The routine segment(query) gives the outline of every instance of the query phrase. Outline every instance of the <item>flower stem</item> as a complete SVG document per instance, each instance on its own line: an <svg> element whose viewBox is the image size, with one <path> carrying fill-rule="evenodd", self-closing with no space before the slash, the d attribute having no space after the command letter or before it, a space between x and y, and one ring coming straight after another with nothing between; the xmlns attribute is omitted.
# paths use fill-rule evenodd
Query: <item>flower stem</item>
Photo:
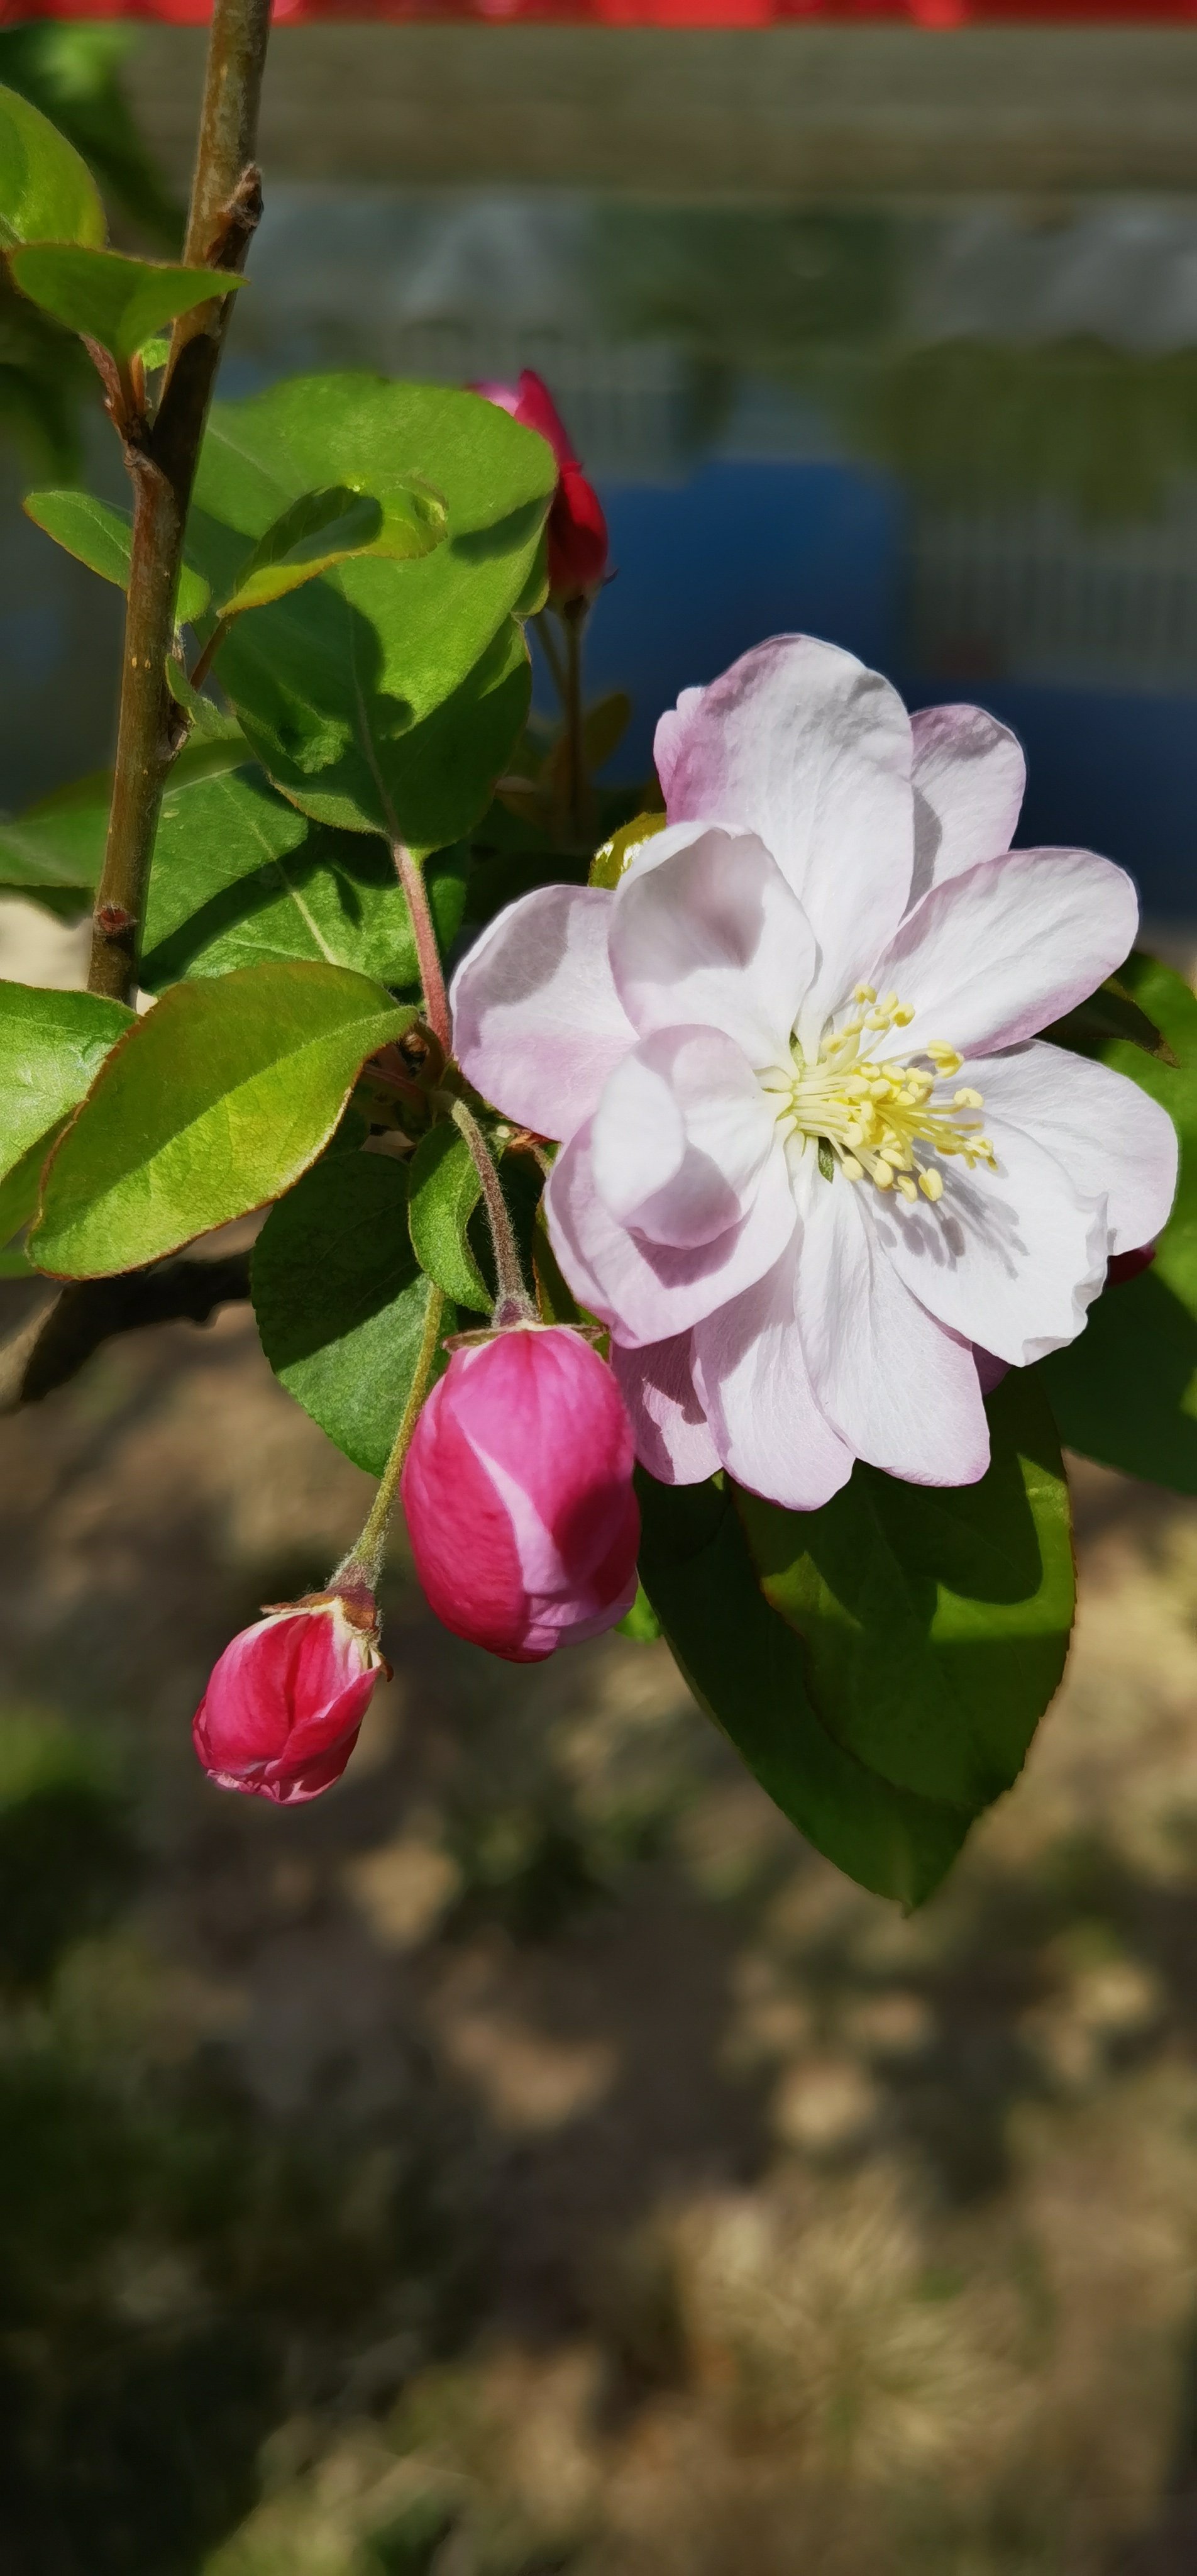
<svg viewBox="0 0 1197 2576"><path fill-rule="evenodd" d="M396 839L392 845L394 864L408 907L416 950L426 1021L449 1059L452 1052L452 1025L446 987L424 874L403 842Z"/></svg>
<svg viewBox="0 0 1197 2576"><path fill-rule="evenodd" d="M393 1446L369 1514L355 1545L330 1578L330 1589L340 1582L362 1581L372 1593L377 1589L390 1521L408 1448L429 1387L439 1341L445 1299L442 1290L430 1286L424 1329L412 1382Z"/></svg>
<svg viewBox="0 0 1197 2576"><path fill-rule="evenodd" d="M571 834L576 844L582 841L585 821L586 781L583 729L582 676L582 636L585 614L584 604L577 609L571 608L565 613L566 665L565 720L567 754L567 809Z"/></svg>
<svg viewBox="0 0 1197 2576"><path fill-rule="evenodd" d="M538 613L534 621L539 643L563 708L567 701L567 676L550 620L550 611L546 608Z"/></svg>
<svg viewBox="0 0 1197 2576"><path fill-rule="evenodd" d="M535 1311L526 1289L515 1238L498 1173L478 1123L464 1102L457 1100L451 1114L469 1148L481 1186L492 1241L498 1289L493 1319L497 1326L534 1320Z"/></svg>
<svg viewBox="0 0 1197 2576"><path fill-rule="evenodd" d="M141 415L131 375L120 406L126 463L134 485L134 512L116 761L106 851L94 912L89 990L126 1001L135 986L138 947L163 787L180 737L178 717L166 685L165 665L173 643L175 606L187 510L231 298L215 296L176 324L158 414L152 425ZM260 213L260 177L253 163L271 0L214 0L203 110L185 253L187 263L227 270L241 268Z"/></svg>

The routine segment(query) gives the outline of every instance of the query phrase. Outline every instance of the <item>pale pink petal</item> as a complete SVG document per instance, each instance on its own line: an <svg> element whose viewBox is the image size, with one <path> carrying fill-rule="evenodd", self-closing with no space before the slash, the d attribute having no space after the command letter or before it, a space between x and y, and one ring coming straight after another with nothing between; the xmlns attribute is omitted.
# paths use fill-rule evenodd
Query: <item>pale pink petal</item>
<svg viewBox="0 0 1197 2576"><path fill-rule="evenodd" d="M601 889L551 885L527 895L495 917L457 970L451 991L455 1052L470 1082L506 1116L552 1138L569 1138L592 1112L608 1075L636 1038L615 992L606 951L613 896Z"/></svg>
<svg viewBox="0 0 1197 2576"><path fill-rule="evenodd" d="M660 786L667 803L674 771L690 720L700 706L705 693L701 687L690 686L681 691L674 709L667 711L659 718L654 737L654 761Z"/></svg>
<svg viewBox="0 0 1197 2576"><path fill-rule="evenodd" d="M702 693L667 737L664 759L670 823L696 818L756 835L771 852L810 921L821 952L814 998L824 1014L839 1002L864 970L870 950L897 927L908 902L913 854L910 723L901 699L888 683L838 648L801 635L776 638L745 655Z"/></svg>
<svg viewBox="0 0 1197 2576"><path fill-rule="evenodd" d="M651 1475L661 1483L683 1485L704 1481L717 1471L721 1464L694 1381L692 1336L687 1333L650 1346L630 1350L613 1342L610 1360L631 1421L638 1458Z"/></svg>
<svg viewBox="0 0 1197 2576"><path fill-rule="evenodd" d="M1179 1152L1176 1129L1166 1110L1132 1080L1109 1067L1053 1045L1031 1042L1000 1056L970 1060L968 1081L982 1091L987 1130L991 1118L1036 1138L1063 1165L1078 1196L1094 1202L1105 1195L1111 1253L1129 1252L1154 1241L1167 1221L1175 1197Z"/></svg>
<svg viewBox="0 0 1197 2576"><path fill-rule="evenodd" d="M671 1028L640 1041L608 1078L592 1123L592 1165L595 1184L610 1214L660 1243L683 1249L710 1242L745 1217L768 1157L779 1150L776 1115L741 1048L715 1028Z"/></svg>
<svg viewBox="0 0 1197 2576"><path fill-rule="evenodd" d="M964 704L927 709L912 716L915 852L912 899L918 900L931 886L1008 851L1016 829L1026 787L1026 760L1015 736L984 710Z"/></svg>
<svg viewBox="0 0 1197 2576"><path fill-rule="evenodd" d="M629 1019L641 1032L704 1023L733 1037L757 1070L787 1060L799 1005L816 969L816 948L810 925L772 857L759 840L713 829L661 859L655 842L646 846L644 866L636 868L617 887L611 918L610 963L615 985Z"/></svg>
<svg viewBox="0 0 1197 2576"><path fill-rule="evenodd" d="M939 1162L944 1194L934 1206L921 1198L914 1204L860 1185L872 1232L905 1284L941 1322L1012 1365L1025 1365L1072 1340L1083 1326L1087 1308L1105 1281L1108 1238L1104 1198L1080 1196L1066 1168L1038 1139L1001 1118L996 1081L986 1095L983 1117L997 1156L996 1172L979 1165L971 1174L953 1159Z"/></svg>
<svg viewBox="0 0 1197 2576"><path fill-rule="evenodd" d="M630 1346L658 1343L681 1333L761 1276L779 1256L795 1222L784 1154L779 1148L770 1154L748 1213L723 1236L688 1250L651 1242L620 1223L609 1211L595 1185L592 1158L592 1126L589 1122L555 1161L544 1200L550 1238L564 1276L581 1303L608 1323L618 1341Z"/></svg>
<svg viewBox="0 0 1197 2576"><path fill-rule="evenodd" d="M1084 999L1125 959L1134 941L1139 907L1132 880L1112 862L1082 850L1013 851L934 887L911 912L892 941L880 951L867 979L881 994L893 990L916 1014L910 1026L893 1032L878 1053L913 1055L930 1040L939 1040L970 1056L1031 1037Z"/></svg>
<svg viewBox="0 0 1197 2576"><path fill-rule="evenodd" d="M934 1319L904 1284L861 1200L866 1185L821 1177L814 1152L808 1151L792 1169L801 1227L796 1274L796 1308L815 1397L822 1413L854 1453L896 1477L919 1483L950 1486L972 1483L985 1473L989 1454L988 1429L971 1349Z"/></svg>
<svg viewBox="0 0 1197 2576"><path fill-rule="evenodd" d="M695 1377L721 1461L738 1483L791 1510L817 1509L847 1482L854 1463L853 1450L835 1434L819 1409L812 1388L795 1311L796 1239L762 1280L694 1329Z"/></svg>

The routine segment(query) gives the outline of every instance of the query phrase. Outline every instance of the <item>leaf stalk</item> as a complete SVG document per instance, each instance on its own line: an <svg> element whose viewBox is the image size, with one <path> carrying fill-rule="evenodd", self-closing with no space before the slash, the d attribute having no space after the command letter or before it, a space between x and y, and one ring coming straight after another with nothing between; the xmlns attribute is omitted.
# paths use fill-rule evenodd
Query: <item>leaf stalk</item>
<svg viewBox="0 0 1197 2576"><path fill-rule="evenodd" d="M445 1299L442 1290L431 1287L415 1372L393 1445L369 1515L354 1546L330 1579L330 1589L339 1582L362 1581L372 1593L377 1589L388 1532L407 1452L429 1387L439 1342Z"/></svg>

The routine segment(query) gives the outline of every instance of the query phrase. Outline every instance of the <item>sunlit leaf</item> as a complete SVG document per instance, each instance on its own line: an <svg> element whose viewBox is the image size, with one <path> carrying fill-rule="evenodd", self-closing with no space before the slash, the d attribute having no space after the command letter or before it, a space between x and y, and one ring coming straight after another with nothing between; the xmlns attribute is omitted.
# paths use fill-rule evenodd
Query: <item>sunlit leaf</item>
<svg viewBox="0 0 1197 2576"><path fill-rule="evenodd" d="M431 488L413 478L407 487L393 490L384 502L344 484L304 495L282 513L260 538L220 614L225 620L267 605L350 560L366 558L399 562L420 559L442 542L446 532L445 507Z"/></svg>
<svg viewBox="0 0 1197 2576"><path fill-rule="evenodd" d="M106 223L100 195L83 158L39 109L10 88L0 88L0 251L35 241L100 246L106 239Z"/></svg>
<svg viewBox="0 0 1197 2576"><path fill-rule="evenodd" d="M78 490L31 492L22 502L26 515L61 546L101 577L124 591L128 588L132 541L132 514ZM184 565L180 575L176 612L180 623L194 623L204 614L210 598L208 585L198 573Z"/></svg>
<svg viewBox="0 0 1197 2576"><path fill-rule="evenodd" d="M18 287L40 308L80 335L94 340L120 360L130 360L152 334L180 314L239 288L244 280L229 272L139 260L108 249L76 247L42 242L10 253L10 269Z"/></svg>
<svg viewBox="0 0 1197 2576"><path fill-rule="evenodd" d="M30 1251L40 1267L64 1276L103 1276L150 1261L291 1188L333 1134L364 1059L403 1032L413 1014L394 1005L379 984L337 967L308 964L260 964L220 978L178 984L126 1031L51 1159Z"/></svg>

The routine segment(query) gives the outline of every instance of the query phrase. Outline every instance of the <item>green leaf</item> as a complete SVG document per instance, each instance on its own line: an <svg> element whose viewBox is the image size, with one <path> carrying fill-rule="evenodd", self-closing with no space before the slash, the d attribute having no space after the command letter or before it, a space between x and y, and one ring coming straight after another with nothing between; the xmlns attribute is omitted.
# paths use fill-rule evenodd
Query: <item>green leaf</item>
<svg viewBox="0 0 1197 2576"><path fill-rule="evenodd" d="M132 514L76 489L30 493L22 505L27 516L56 542L102 578L123 590L128 590L132 536ZM180 576L176 613L180 623L191 624L201 619L209 603L210 591L202 576L184 565Z"/></svg>
<svg viewBox="0 0 1197 2576"><path fill-rule="evenodd" d="M630 1609L617 1624L616 1632L634 1642L646 1644L658 1641L662 1633L661 1624L650 1602L642 1584L639 1583L634 1601Z"/></svg>
<svg viewBox="0 0 1197 2576"><path fill-rule="evenodd" d="M185 312L239 288L244 281L230 272L140 260L106 249L42 243L10 253L10 268L16 284L30 300L79 335L96 340L119 360L128 362L160 327Z"/></svg>
<svg viewBox="0 0 1197 2576"><path fill-rule="evenodd" d="M221 653L221 679L272 779L305 811L332 824L402 837L421 851L446 846L463 835L484 809L524 719L530 691L526 649L511 617L535 563L555 470L547 444L479 397L452 389L400 384L350 373L293 380L240 404L216 406L201 456L187 547L220 598L235 587L251 548L290 505L317 488L343 483L374 495L384 507L419 475L444 498L448 535L432 553L412 562L350 560L234 627Z"/></svg>
<svg viewBox="0 0 1197 2576"><path fill-rule="evenodd" d="M393 1006L381 986L340 968L306 964L260 964L217 979L178 984L124 1034L52 1157L30 1250L39 1267L66 1277L104 1276L148 1262L277 1196L292 1185L333 1134L363 1061L409 1026L412 1012Z"/></svg>
<svg viewBox="0 0 1197 2576"><path fill-rule="evenodd" d="M1079 1339L1038 1365L1066 1443L1081 1454L1184 1493L1197 1491L1193 1410L1197 1333L1197 999L1186 982L1171 969L1137 951L1121 970L1117 982L1160 1037L1155 1054L1123 1036L1087 1050L1143 1088L1169 1112L1181 1142L1177 1197L1150 1274L1109 1288L1095 1301Z"/></svg>
<svg viewBox="0 0 1197 2576"><path fill-rule="evenodd" d="M418 1147L411 1165L409 1218L412 1245L423 1271L457 1303L487 1315L493 1302L467 1242L467 1226L480 1197L480 1185L473 1159L463 1136L450 1120L430 1128Z"/></svg>
<svg viewBox="0 0 1197 2576"><path fill-rule="evenodd" d="M254 548L232 594L219 612L225 619L268 605L348 560L367 558L407 562L425 556L444 540L447 525L444 505L431 487L414 477L406 488L392 490L385 503L343 484L302 496L274 521Z"/></svg>
<svg viewBox="0 0 1197 2576"><path fill-rule="evenodd" d="M83 1099L113 1045L135 1017L124 1005L85 993L51 991L10 982L0 983L0 1172L11 1173L33 1148L49 1151L48 1134ZM6 1230L10 1234L25 1218L19 1214Z"/></svg>
<svg viewBox="0 0 1197 2576"><path fill-rule="evenodd" d="M1158 1264L1124 1284L1110 1285L1090 1310L1084 1330L1073 1343L1038 1363L1063 1442L1081 1455L1184 1494L1197 1494L1197 1318L1158 1272Z"/></svg>
<svg viewBox="0 0 1197 2576"><path fill-rule="evenodd" d="M417 1266L407 1230L407 1173L393 1156L343 1151L317 1164L273 1210L254 1249L252 1272L253 1301L265 1355L280 1380L343 1452L374 1476L382 1475L409 1395L434 1287ZM456 1330L456 1313L446 1306L441 1333ZM442 1349L435 1375L448 1364Z"/></svg>
<svg viewBox="0 0 1197 2576"><path fill-rule="evenodd" d="M10 250L21 243L47 241L98 246L106 240L106 225L102 201L86 164L72 146L36 107L9 88L0 89L0 250Z"/></svg>
<svg viewBox="0 0 1197 2576"><path fill-rule="evenodd" d="M747 1493L735 1497L766 1598L802 1639L810 1694L825 1724L849 1752L903 1790L977 1812L1012 1784L1022 1767L1032 1736L1063 1675L1074 1609L1074 1574L1067 1489L1049 1405L1035 1375L1013 1370L988 1400L992 1464L980 1483L954 1490L902 1483L858 1462L847 1486L819 1511L794 1515Z"/></svg>
<svg viewBox="0 0 1197 2576"><path fill-rule="evenodd" d="M641 1580L684 1677L699 1703L726 1734L766 1791L809 1841L859 1884L910 1907L925 1901L945 1875L970 1829L970 1813L901 1791L848 1752L817 1714L808 1689L804 1648L794 1632L763 1598L731 1493L713 1485L667 1488L640 1471L636 1477L642 1512Z"/></svg>
<svg viewBox="0 0 1197 2576"><path fill-rule="evenodd" d="M1092 996L1044 1032L1044 1037L1073 1051L1097 1057L1103 1055L1111 1041L1124 1040L1167 1063L1177 1062L1167 1041L1145 1010L1134 999L1121 977L1110 977Z"/></svg>
<svg viewBox="0 0 1197 2576"><path fill-rule="evenodd" d="M644 811L617 829L598 849L590 866L588 881L591 885L610 890L617 885L635 850L641 843L666 827L665 811Z"/></svg>
<svg viewBox="0 0 1197 2576"><path fill-rule="evenodd" d="M52 1123L0 1181L0 1244L9 1245L13 1239L34 1217L39 1199L42 1175L50 1153L69 1120L68 1113ZM31 1266L23 1255L17 1271Z"/></svg>
<svg viewBox="0 0 1197 2576"><path fill-rule="evenodd" d="M197 782L174 773L163 801L151 873L140 979L151 992L184 977L217 975L258 960L325 960L400 986L418 983L418 968L407 905L398 884L390 848L377 838L337 832L316 824L275 793L255 766ZM428 862L425 874L436 927L443 949L456 937L464 907L466 855L452 852Z"/></svg>
<svg viewBox="0 0 1197 2576"><path fill-rule="evenodd" d="M1155 1273L1179 1297L1190 1314L1197 1318L1197 998L1180 974L1137 952L1122 969L1119 980L1161 1033L1174 1060L1172 1065L1145 1054L1141 1048L1125 1041L1108 1044L1102 1051L1104 1061L1146 1090L1167 1110L1177 1128L1181 1149L1180 1173L1174 1209L1158 1243Z"/></svg>

